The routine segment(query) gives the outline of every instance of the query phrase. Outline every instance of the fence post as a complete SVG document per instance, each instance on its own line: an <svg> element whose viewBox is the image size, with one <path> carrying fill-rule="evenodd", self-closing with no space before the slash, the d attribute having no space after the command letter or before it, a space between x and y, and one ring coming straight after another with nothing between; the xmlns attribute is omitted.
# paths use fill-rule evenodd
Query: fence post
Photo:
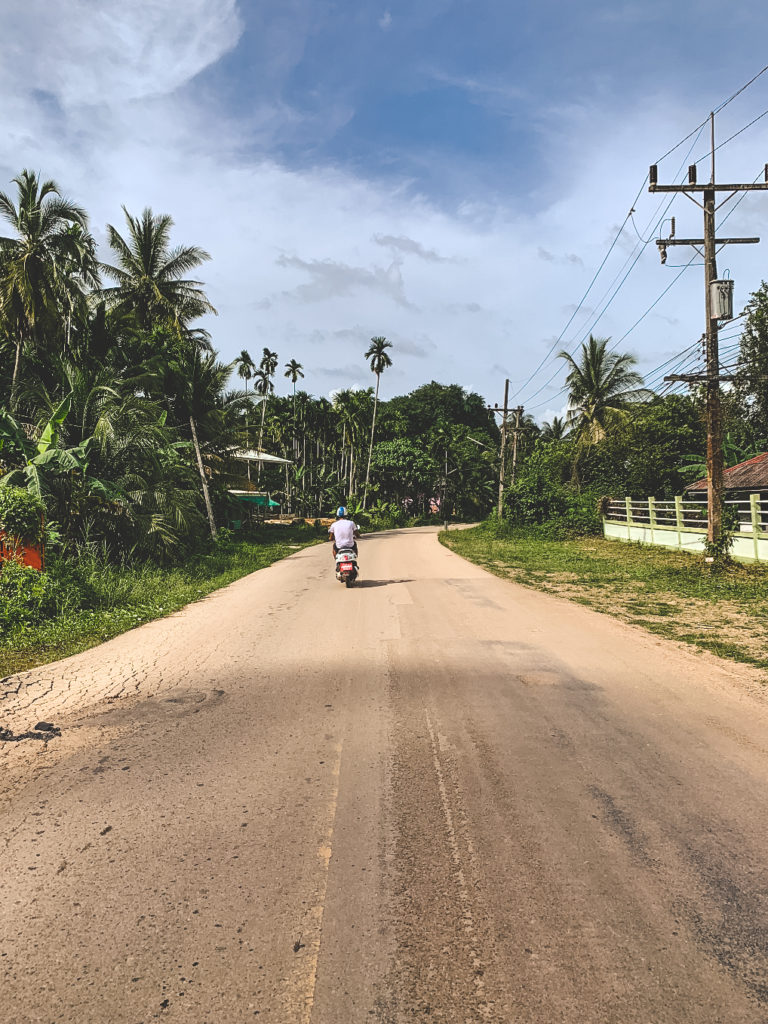
<svg viewBox="0 0 768 1024"><path fill-rule="evenodd" d="M628 541L631 540L632 512L632 501L631 497L626 497L625 500L626 516L628 537Z"/></svg>
<svg viewBox="0 0 768 1024"><path fill-rule="evenodd" d="M651 543L654 544L654 530L656 526L656 502L655 497L649 496L648 498L649 520L651 539Z"/></svg>
<svg viewBox="0 0 768 1024"><path fill-rule="evenodd" d="M683 496L675 496L674 500L675 506L675 513L677 529L678 543L678 549L682 550L683 509Z"/></svg>
<svg viewBox="0 0 768 1024"><path fill-rule="evenodd" d="M755 561L759 561L759 533L761 526L761 518L759 502L759 496L756 492L749 495L750 503L750 508Z"/></svg>

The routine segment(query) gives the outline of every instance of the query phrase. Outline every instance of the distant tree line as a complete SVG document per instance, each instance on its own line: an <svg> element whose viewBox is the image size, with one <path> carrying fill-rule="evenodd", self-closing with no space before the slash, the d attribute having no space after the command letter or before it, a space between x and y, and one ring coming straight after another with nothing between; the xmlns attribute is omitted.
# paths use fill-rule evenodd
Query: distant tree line
<svg viewBox="0 0 768 1024"><path fill-rule="evenodd" d="M107 253L98 253L85 209L64 196L58 184L24 169L0 197L0 425L0 486L21 488L42 502L50 538L71 552L83 544L98 545L112 558L177 559L241 515L229 492L237 489L269 491L285 510L311 517L325 515L342 502L396 519L417 514L483 515L489 510L496 468L498 432L481 398L454 386L432 384L388 403L378 400L381 377L392 363L392 344L381 335L360 343L375 379L375 388L337 390L329 400L296 389L304 377L304 367L293 357L283 363L268 345L257 360L245 348L231 364L221 360L200 317L216 314L197 275L210 256L201 247L174 242L172 217L146 209L138 215L124 209L122 224L107 226ZM237 457L254 448L283 456L291 462L277 469ZM276 379L285 378L291 394L276 395Z"/></svg>

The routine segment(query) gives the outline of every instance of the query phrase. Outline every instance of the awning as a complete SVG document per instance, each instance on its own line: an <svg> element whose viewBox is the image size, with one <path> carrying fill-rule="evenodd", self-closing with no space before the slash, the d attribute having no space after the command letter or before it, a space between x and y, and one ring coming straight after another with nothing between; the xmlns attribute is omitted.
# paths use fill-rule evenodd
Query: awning
<svg viewBox="0 0 768 1024"><path fill-rule="evenodd" d="M264 492L231 489L227 492L237 500L244 503L256 505L261 507L280 508L280 503L273 500Z"/></svg>
<svg viewBox="0 0 768 1024"><path fill-rule="evenodd" d="M240 461L253 462L267 464L280 464L284 465L291 464L292 460L285 459L262 451L235 449L231 453L232 457Z"/></svg>

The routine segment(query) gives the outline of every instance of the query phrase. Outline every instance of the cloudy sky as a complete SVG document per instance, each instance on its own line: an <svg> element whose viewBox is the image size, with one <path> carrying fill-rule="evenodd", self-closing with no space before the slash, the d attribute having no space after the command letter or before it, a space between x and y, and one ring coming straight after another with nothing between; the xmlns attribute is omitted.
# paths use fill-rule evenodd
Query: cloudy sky
<svg viewBox="0 0 768 1024"><path fill-rule="evenodd" d="M575 349L591 329L635 353L646 373L696 341L703 326L702 270L678 270L693 253L676 248L663 268L650 238L664 216L676 215L678 235L700 235L701 214L688 199L651 196L641 187L648 168L768 62L768 10L763 0L644 2L523 0L272 0L4 0L0 55L0 188L25 166L52 177L91 213L94 235L102 240L107 222L121 226L121 204L136 214L146 205L175 217L174 241L203 245L214 257L202 272L218 315L209 325L225 359L247 347L257 358L265 345L304 364L306 388L316 394L373 381L362 356L371 335L385 334L394 344L394 365L381 381L384 398L433 379L459 383L497 402L509 376L516 399L540 419L562 411L560 347ZM737 306L768 276L768 195L754 193L730 214L728 234L765 236L761 246L732 247L721 255L719 269L735 278ZM768 158L768 116L718 151L719 180L753 181ZM768 108L768 72L717 115L718 140L726 139ZM708 150L707 131L690 139L660 163L659 180L670 181ZM614 239L618 239L580 309L576 310Z"/></svg>

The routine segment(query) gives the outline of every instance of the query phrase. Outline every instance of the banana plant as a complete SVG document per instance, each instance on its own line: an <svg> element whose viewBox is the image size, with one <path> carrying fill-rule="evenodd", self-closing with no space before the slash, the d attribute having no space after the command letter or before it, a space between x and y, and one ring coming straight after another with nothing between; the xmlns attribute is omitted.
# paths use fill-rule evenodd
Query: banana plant
<svg viewBox="0 0 768 1024"><path fill-rule="evenodd" d="M74 471L86 473L91 437L75 447L63 449L58 447L60 429L70 411L71 396L67 396L59 405L45 425L37 442L28 439L21 425L7 412L0 413L0 444L21 453L25 460L24 466L10 470L0 480L0 486L21 486L42 499L50 490L50 477L59 476Z"/></svg>

